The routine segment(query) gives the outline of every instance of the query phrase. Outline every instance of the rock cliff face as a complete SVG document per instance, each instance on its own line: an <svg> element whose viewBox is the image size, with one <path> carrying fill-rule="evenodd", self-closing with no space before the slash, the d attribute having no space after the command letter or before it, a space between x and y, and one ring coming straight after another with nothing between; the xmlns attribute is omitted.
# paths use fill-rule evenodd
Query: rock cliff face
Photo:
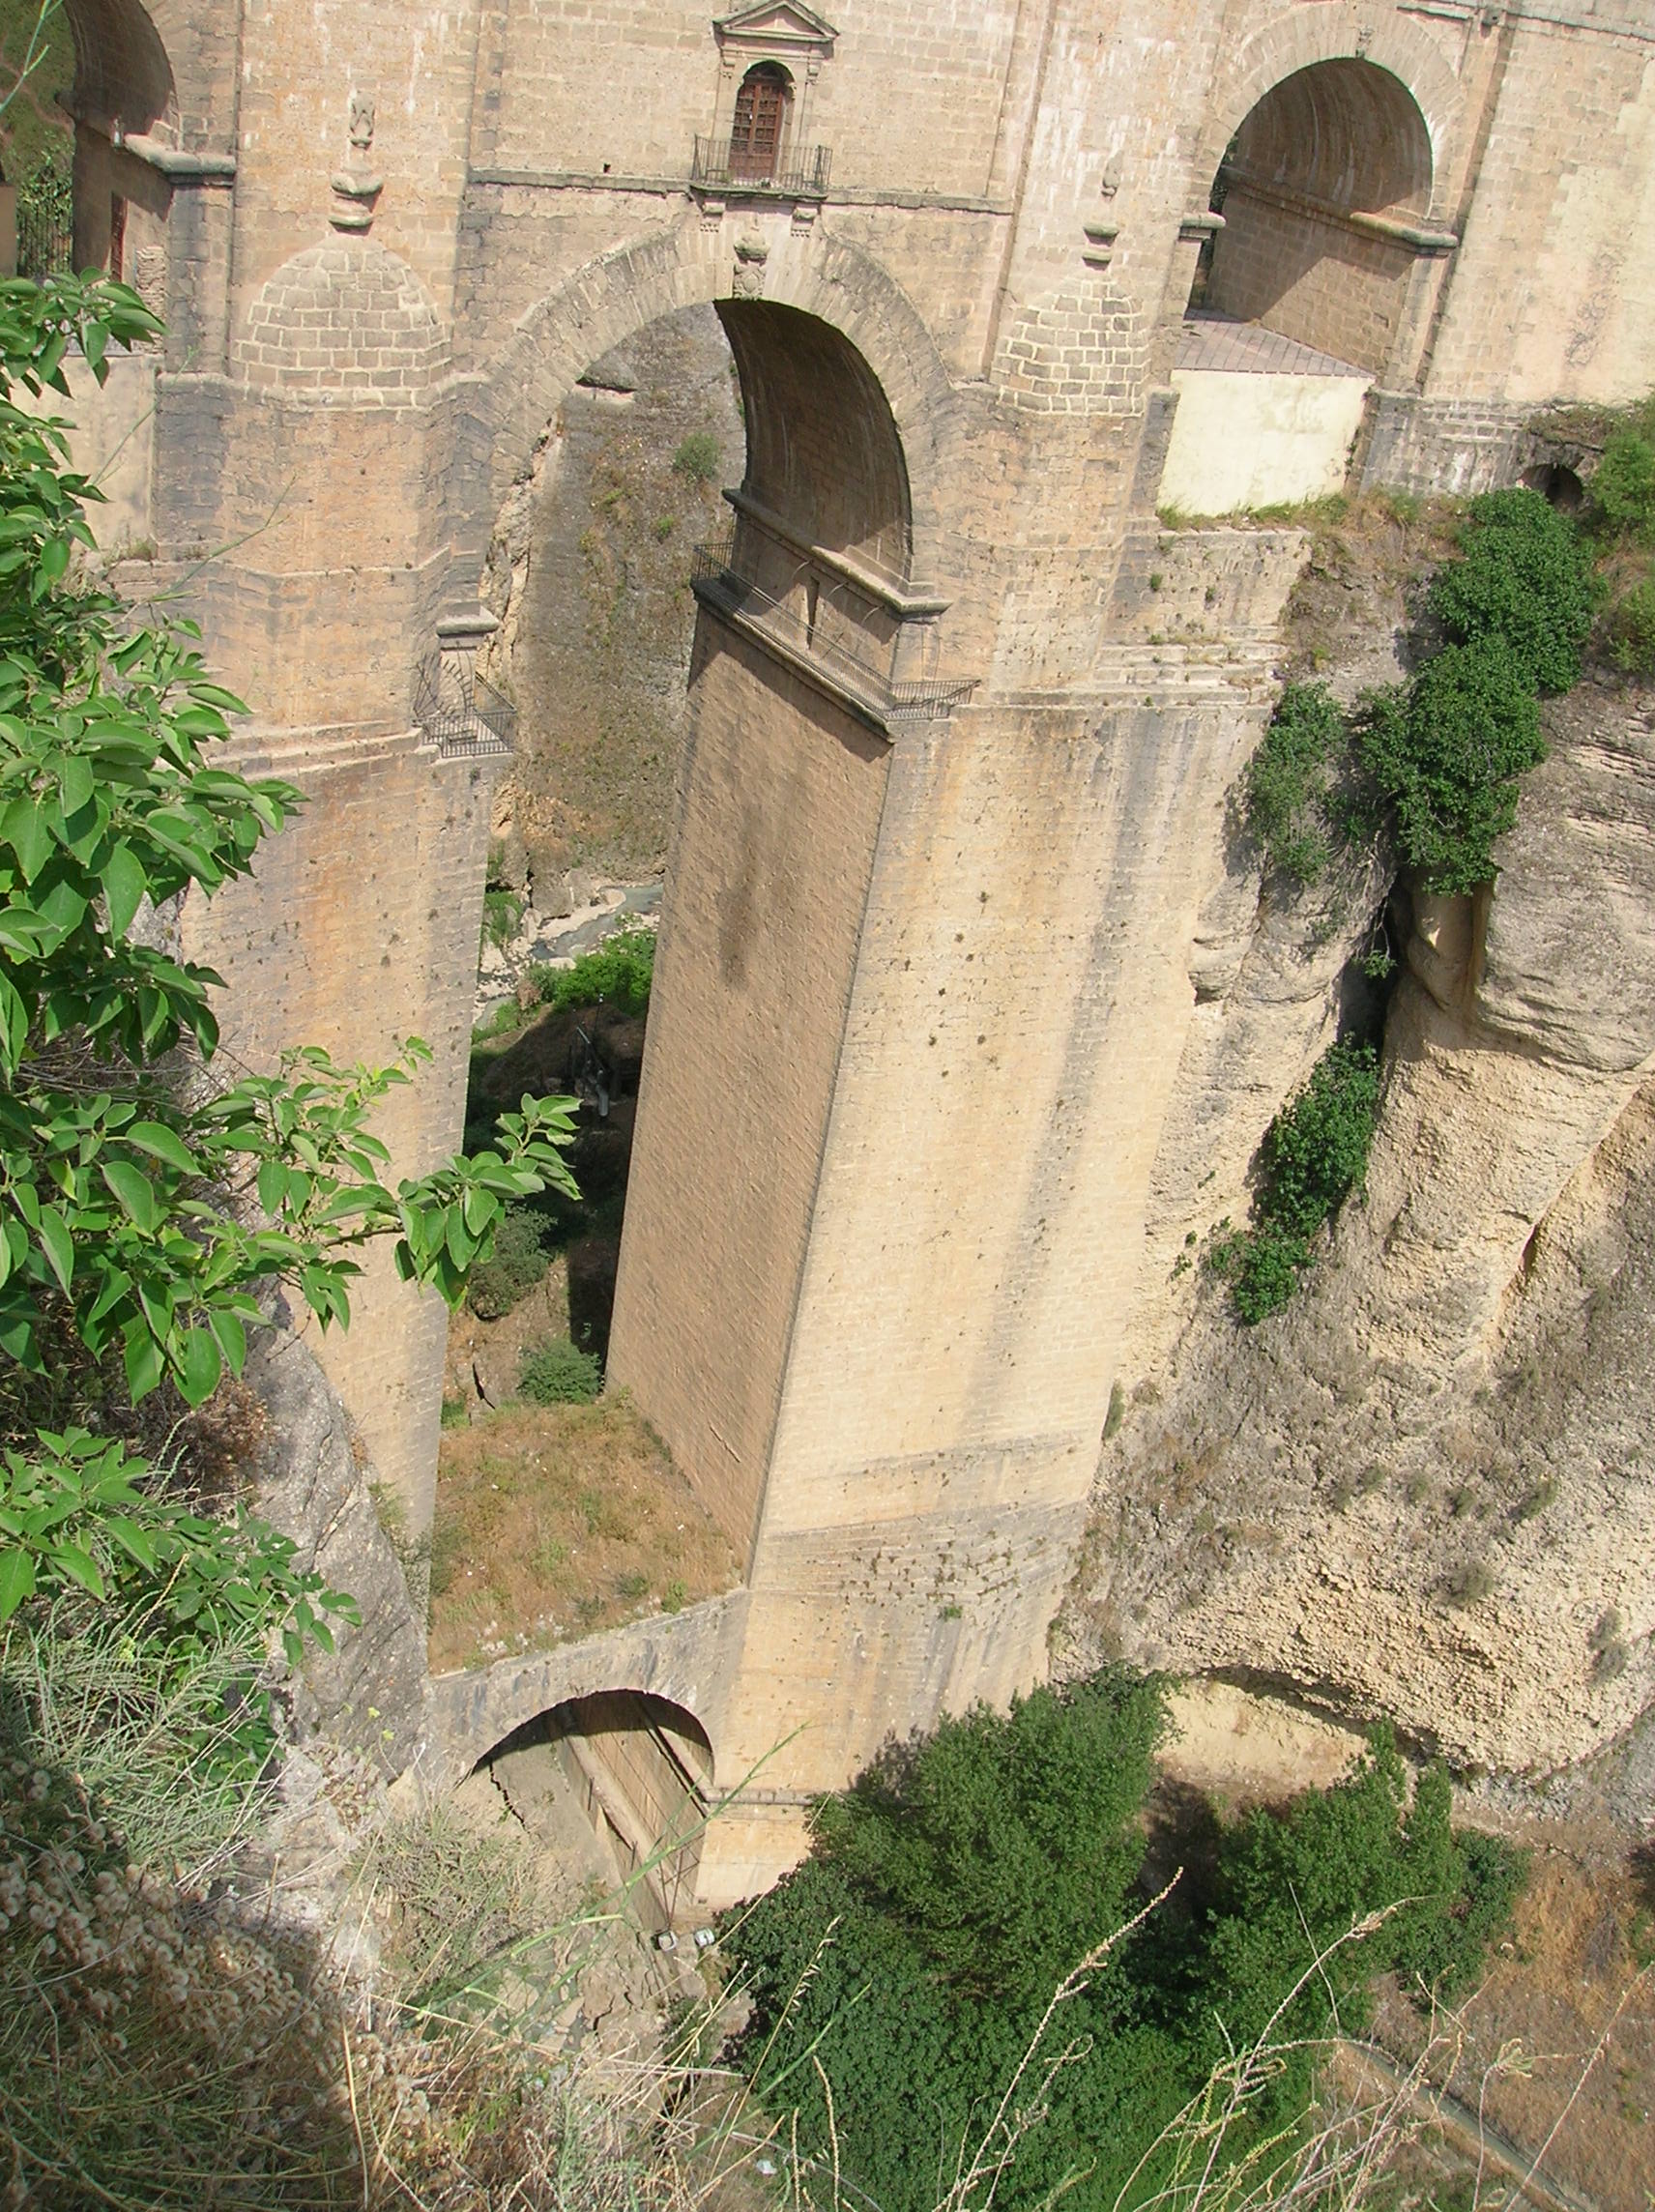
<svg viewBox="0 0 1655 2212"><path fill-rule="evenodd" d="M307 1347L283 1326L261 1331L250 1346L245 1379L266 1410L265 1439L254 1472L257 1511L298 1545L297 1566L320 1571L331 1587L352 1593L363 1615L360 1629L340 1629L334 1655L312 1654L292 1692L301 1736L319 1734L366 1758L389 1776L407 1768L421 1744L425 1661L422 1586L417 1613L396 1550L381 1524L372 1486L372 1471L337 1397Z"/></svg>
<svg viewBox="0 0 1655 2212"><path fill-rule="evenodd" d="M1101 1455L1089 1545L1057 1638L1065 1668L1115 1650L1138 1662L1272 1684L1351 1716L1392 1714L1408 1734L1466 1766L1543 1772L1582 1760L1630 1728L1655 1693L1655 1366L1648 1336L1655 1245L1655 699L1589 684L1547 710L1551 758L1529 776L1493 894L1391 912L1407 966L1386 1017L1382 1110L1364 1199L1347 1203L1317 1266L1291 1306L1249 1332L1233 1322L1220 1284L1182 1261L1224 1215L1244 1216L1246 1165L1270 1117L1332 1033L1345 960L1363 935L1378 881L1339 886L1346 921L1263 900L1239 860L1207 904L1194 1030L1163 1151L1122 1420Z"/></svg>
<svg viewBox="0 0 1655 2212"><path fill-rule="evenodd" d="M503 625L490 650L488 671L520 708L519 753L497 798L496 830L546 913L561 912L557 883L570 869L638 875L659 870L667 841L675 778L685 734L693 604L687 588L695 541L715 536L729 521L719 491L741 479L745 433L730 352L713 309L701 306L661 318L590 367L563 404L528 480L509 503L490 555L488 594Z"/></svg>

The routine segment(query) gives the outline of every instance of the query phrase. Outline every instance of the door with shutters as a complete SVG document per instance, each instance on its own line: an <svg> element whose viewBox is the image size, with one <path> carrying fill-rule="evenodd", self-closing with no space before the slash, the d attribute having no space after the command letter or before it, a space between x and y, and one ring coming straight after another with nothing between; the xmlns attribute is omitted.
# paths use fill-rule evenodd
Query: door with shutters
<svg viewBox="0 0 1655 2212"><path fill-rule="evenodd" d="M738 90L732 131L730 164L733 177L748 182L769 182L776 176L786 119L788 86L785 73L775 64L762 64L748 72Z"/></svg>

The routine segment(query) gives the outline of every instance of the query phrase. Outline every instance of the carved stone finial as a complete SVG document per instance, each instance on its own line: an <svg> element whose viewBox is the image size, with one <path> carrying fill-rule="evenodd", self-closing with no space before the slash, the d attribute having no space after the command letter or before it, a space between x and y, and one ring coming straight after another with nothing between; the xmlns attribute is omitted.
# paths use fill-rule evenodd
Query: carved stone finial
<svg viewBox="0 0 1655 2212"><path fill-rule="evenodd" d="M379 194L383 189L384 177L368 169L365 157L373 142L376 116L374 102L354 89L349 98L348 124L349 149L345 166L330 179L334 201L329 219L336 230L363 233L371 226Z"/></svg>

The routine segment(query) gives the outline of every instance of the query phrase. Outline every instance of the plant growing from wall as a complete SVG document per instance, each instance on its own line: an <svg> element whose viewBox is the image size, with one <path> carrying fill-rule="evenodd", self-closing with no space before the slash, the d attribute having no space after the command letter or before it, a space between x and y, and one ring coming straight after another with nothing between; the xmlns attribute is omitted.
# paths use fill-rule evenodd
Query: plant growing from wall
<svg viewBox="0 0 1655 2212"><path fill-rule="evenodd" d="M1282 1307L1292 1295L1301 1272L1312 1263L1315 1237L1353 1190L1361 1189L1378 1120L1379 1092L1377 1056L1372 1045L1342 1041L1321 1057L1304 1086L1272 1121L1260 1150L1260 1178L1249 1229L1214 1240L1207 1264L1229 1282L1233 1306L1238 1319L1250 1325Z"/></svg>

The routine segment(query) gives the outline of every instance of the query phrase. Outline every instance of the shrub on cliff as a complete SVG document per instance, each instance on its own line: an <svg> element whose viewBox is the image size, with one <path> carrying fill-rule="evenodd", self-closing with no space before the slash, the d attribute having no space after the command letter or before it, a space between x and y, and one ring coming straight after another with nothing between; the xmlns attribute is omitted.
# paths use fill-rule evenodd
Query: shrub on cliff
<svg viewBox="0 0 1655 2212"><path fill-rule="evenodd" d="M1519 775L1546 757L1534 689L1501 639L1486 635L1469 644L1450 646L1425 664L1405 695L1387 694L1369 701L1357 726L1357 746L1362 764L1393 812L1399 855L1434 892L1472 892L1497 873L1492 843L1516 824Z"/></svg>
<svg viewBox="0 0 1655 2212"><path fill-rule="evenodd" d="M1318 1062L1304 1086L1271 1121L1261 1147L1259 1182L1250 1229L1217 1239L1208 1253L1208 1265L1228 1281L1236 1317L1250 1325L1279 1308L1293 1295L1300 1271L1310 1264L1315 1235L1364 1179L1379 1114L1379 1081L1374 1047L1348 1041L1335 1044Z"/></svg>
<svg viewBox="0 0 1655 2212"><path fill-rule="evenodd" d="M1321 879L1331 858L1332 838L1325 812L1331 767L1348 743L1345 719L1329 689L1323 684L1288 684L1262 742L1247 767L1244 802L1247 830L1263 853L1265 866L1310 886Z"/></svg>
<svg viewBox="0 0 1655 2212"><path fill-rule="evenodd" d="M887 2212L933 2212L986 2134L1008 2084L1024 2122L995 2186L1007 2212L1069 2192L1078 2209L1152 2201L1175 2151L1157 2140L1220 2055L1265 2030L1281 2045L1363 2022L1370 1977L1390 1966L1413 1989L1454 1989L1472 1974L1521 1882L1521 1862L1499 1846L1452 1834L1446 1775L1431 1769L1408 1803L1405 1769L1383 1734L1348 1782L1209 1835L1211 1877L1123 1942L1109 1940L1142 1904L1146 1801L1163 1718L1159 1686L1118 1670L1062 1691L1039 1690L1002 1718L979 1708L884 1757L848 1791L821 1808L812 1857L771 1894L730 1918L725 1941L742 1963L756 2009L740 2056L771 2113L797 2109L801 2145L827 2154ZM1211 2134L1202 2151L1223 2165L1260 2140L1261 2124L1292 2127L1310 2106L1312 2055L1285 2047L1261 2104ZM1051 2015L1051 1994L1089 1957L1094 1963Z"/></svg>
<svg viewBox="0 0 1655 2212"><path fill-rule="evenodd" d="M1438 569L1430 587L1429 605L1452 641L1466 647L1485 643L1502 649L1515 677L1531 690L1565 692L1580 679L1582 652L1591 627L1596 594L1589 557L1574 525L1535 490L1515 487L1473 499L1461 538L1459 557Z"/></svg>
<svg viewBox="0 0 1655 2212"><path fill-rule="evenodd" d="M1609 535L1633 538L1645 543L1655 542L1655 440L1650 436L1652 409L1647 402L1633 422L1623 423L1607 438L1598 470L1591 481L1591 498L1597 520Z"/></svg>

